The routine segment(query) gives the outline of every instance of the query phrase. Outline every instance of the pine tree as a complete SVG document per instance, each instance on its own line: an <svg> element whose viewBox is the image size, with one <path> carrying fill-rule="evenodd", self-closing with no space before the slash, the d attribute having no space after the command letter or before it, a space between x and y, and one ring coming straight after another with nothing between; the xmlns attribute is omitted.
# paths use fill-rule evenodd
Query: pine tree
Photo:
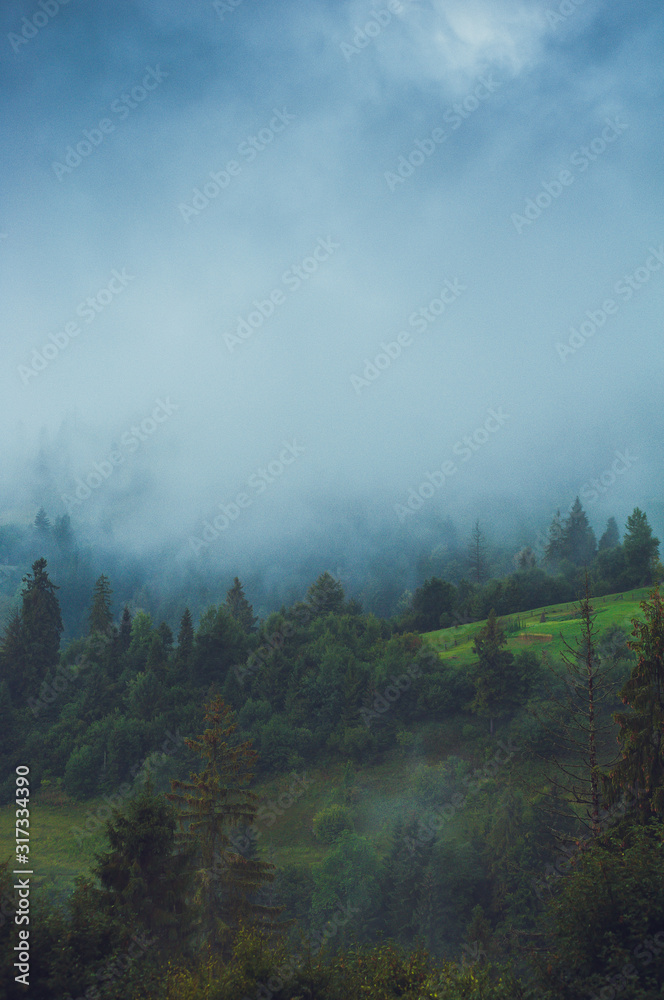
<svg viewBox="0 0 664 1000"><path fill-rule="evenodd" d="M636 507L627 520L626 526L627 530L623 542L623 547L633 586L647 585L653 583L653 565L657 559L659 548L659 539L652 537L652 530L648 522L646 514Z"/></svg>
<svg viewBox="0 0 664 1000"><path fill-rule="evenodd" d="M125 652L129 648L131 641L132 618L127 605L125 605L122 616L119 631L119 643L121 652Z"/></svg>
<svg viewBox="0 0 664 1000"><path fill-rule="evenodd" d="M178 637L177 654L177 658L185 662L188 660L193 651L194 643L194 631L191 613L186 607L181 620Z"/></svg>
<svg viewBox="0 0 664 1000"><path fill-rule="evenodd" d="M190 774L191 781L172 780L172 792L166 797L179 806L183 842L196 851L200 866L197 872L200 889L199 901L203 940L211 946L223 946L226 952L241 921L258 923L266 932L274 928L274 919L282 910L255 902L251 897L274 879L273 865L245 858L231 847L231 832L238 826L253 826L257 811L257 795L246 787L252 778L257 756L249 741L237 743L235 734L237 727L231 709L217 695L205 708L205 720L211 724L198 739L186 739L185 744L205 761L203 772Z"/></svg>
<svg viewBox="0 0 664 1000"><path fill-rule="evenodd" d="M558 797L562 792L564 825L568 828L580 822L587 832L596 835L600 828L600 811L603 806L601 779L602 768L609 766L614 758L609 741L613 728L608 721L602 721L602 708L615 692L609 677L609 665L605 666L597 652L598 629L595 623L597 613L592 605L588 577L586 572L585 594L578 604L577 612L581 620L580 635L573 644L564 641L565 652L562 656L567 674L565 694L561 697L554 693L548 683L544 682L548 700L545 705L533 713L549 737L554 749L538 755L556 770L549 777ZM559 838L568 839L565 834L559 832ZM555 677L555 670L548 668Z"/></svg>
<svg viewBox="0 0 664 1000"><path fill-rule="evenodd" d="M128 800L121 810L116 809L106 825L106 834L111 849L97 855L93 872L101 881L100 906L126 927L140 929L151 937L156 937L160 950L183 945L193 925L193 912L188 902L191 886L191 857L178 848L176 837L176 817L173 809L162 796L155 795L149 781L140 793Z"/></svg>
<svg viewBox="0 0 664 1000"><path fill-rule="evenodd" d="M589 524L587 517L577 496L566 520L563 527L562 546L563 557L568 559L577 566L589 566L597 553L597 545L594 533Z"/></svg>
<svg viewBox="0 0 664 1000"><path fill-rule="evenodd" d="M26 675L24 689L41 683L48 669L56 665L63 626L59 603L55 593L58 587L49 580L46 559L40 558L32 564L32 574L28 574L22 579L25 585L22 591L22 609L21 614L26 646Z"/></svg>
<svg viewBox="0 0 664 1000"><path fill-rule="evenodd" d="M91 610L89 614L89 635L96 633L111 634L113 629L113 619L111 609L111 597L112 593L109 580L103 573L95 583L93 591L93 600Z"/></svg>
<svg viewBox="0 0 664 1000"><path fill-rule="evenodd" d="M600 539L598 546L599 551L615 548L620 544L620 538L619 531L615 517L609 517L606 529Z"/></svg>
<svg viewBox="0 0 664 1000"><path fill-rule="evenodd" d="M545 548L544 557L544 561L554 567L565 557L565 552L563 543L564 531L560 510L558 508L549 528L548 540Z"/></svg>
<svg viewBox="0 0 664 1000"><path fill-rule="evenodd" d="M233 586L227 593L225 603L232 616L242 627L247 634L249 634L256 631L256 624L258 619L253 615L253 608L246 598L239 578L235 576Z"/></svg>
<svg viewBox="0 0 664 1000"><path fill-rule="evenodd" d="M471 574L479 587L486 579L487 575L486 541L480 526L478 519L473 528L468 548L468 562Z"/></svg>
<svg viewBox="0 0 664 1000"><path fill-rule="evenodd" d="M39 534L46 537L50 532L51 528L51 524L43 507L40 507L34 520L33 525Z"/></svg>
<svg viewBox="0 0 664 1000"><path fill-rule="evenodd" d="M7 621L0 649L0 678L7 682L10 692L14 697L24 693L26 664L26 637L20 610L16 609L12 613Z"/></svg>
<svg viewBox="0 0 664 1000"><path fill-rule="evenodd" d="M341 583L332 576L329 572L325 570L307 590L306 601L314 611L315 616L325 616L329 614L342 614L344 607L345 594Z"/></svg>
<svg viewBox="0 0 664 1000"><path fill-rule="evenodd" d="M664 603L657 586L641 604L645 622L637 618L632 619L634 639L628 641L627 646L637 654L637 661L621 692L623 703L629 705L631 712L614 713L614 719L619 725L620 760L604 780L609 804L615 804L624 792L637 788L640 817L645 820L652 816L662 817L664 813Z"/></svg>
<svg viewBox="0 0 664 1000"><path fill-rule="evenodd" d="M494 720L501 710L507 706L515 680L514 673L514 654L506 648L507 641L500 623L497 619L495 611L492 607L485 625L474 638L473 649L478 658L472 678L475 689L475 695L470 707L478 714L490 719L490 733L493 734Z"/></svg>

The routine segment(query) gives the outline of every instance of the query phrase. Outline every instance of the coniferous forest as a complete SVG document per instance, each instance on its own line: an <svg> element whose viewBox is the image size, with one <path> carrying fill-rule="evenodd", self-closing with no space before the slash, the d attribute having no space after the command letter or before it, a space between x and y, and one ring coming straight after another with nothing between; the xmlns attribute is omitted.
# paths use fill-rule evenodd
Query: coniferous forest
<svg viewBox="0 0 664 1000"><path fill-rule="evenodd" d="M664 496L662 492L664 4L623 0L14 0L0 5L0 325L0 1000L664 1000Z"/></svg>
<svg viewBox="0 0 664 1000"><path fill-rule="evenodd" d="M389 618L367 611L328 570L319 575L296 601L260 618L237 575L220 599L195 615L187 608L171 623L136 605L141 587L118 603L111 578L101 572L88 591L86 622L79 635L63 642L64 623L80 606L75 581L80 545L71 524L53 526L42 508L28 530L5 529L7 566L41 550L54 554L62 584L44 556L36 557L16 588L3 585L8 612L0 646L4 820L28 814L34 831L49 817L79 856L73 876L41 838L15 849L49 862L49 877L38 879L30 909L30 994L38 998L307 997L656 997L664 986L664 881L662 823L664 804L664 604L659 592L659 545L643 512L635 508L622 535L612 517L598 545L578 499L567 517L553 516L541 565L529 546L512 553L513 572L499 578L489 574L508 554L491 552L477 523L466 545L449 556L468 573L455 584L434 575L402 594ZM21 904L14 896L16 853L2 865L3 996L23 996L11 961Z"/></svg>

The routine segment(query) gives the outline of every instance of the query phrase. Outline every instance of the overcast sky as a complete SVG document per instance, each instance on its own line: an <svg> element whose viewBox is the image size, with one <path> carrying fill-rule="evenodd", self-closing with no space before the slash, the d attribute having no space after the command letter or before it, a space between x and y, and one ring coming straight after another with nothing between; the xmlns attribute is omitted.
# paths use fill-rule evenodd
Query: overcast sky
<svg viewBox="0 0 664 1000"><path fill-rule="evenodd" d="M609 513L622 521L637 503L660 525L664 260L662 183L664 10L657 4L610 0L377 0L262 0L220 2L32 0L4 5L0 14L2 169L0 256L4 360L0 377L2 514L31 516L43 496L52 517L70 511L73 521L105 521L127 545L169 537L192 557L206 520L237 542L268 535L295 543L323 523L327 530L362 507L406 533L433 509L467 526L494 503L507 520L528 507L550 513L579 494L599 534Z"/></svg>

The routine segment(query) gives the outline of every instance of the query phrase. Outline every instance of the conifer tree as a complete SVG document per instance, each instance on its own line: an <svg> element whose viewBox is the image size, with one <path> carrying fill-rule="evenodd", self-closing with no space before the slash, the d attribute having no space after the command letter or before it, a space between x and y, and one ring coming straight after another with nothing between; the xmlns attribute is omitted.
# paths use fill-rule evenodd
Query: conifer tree
<svg viewBox="0 0 664 1000"><path fill-rule="evenodd" d="M602 717L602 710L614 691L606 668L597 652L598 629L595 623L597 613L592 605L588 577L586 573L585 593L578 605L578 614L581 620L580 635L573 644L564 641L565 652L562 656L566 669L566 692L561 696L555 694L548 683L544 682L549 706L533 712L549 737L554 749L538 755L556 770L548 777L556 791L556 799L563 803L560 813L564 818L566 828L575 827L578 820L588 833L596 835L600 828L600 812L604 805L601 784L602 768L610 765L615 756L608 741L612 730L611 724ZM559 838L568 839L564 833L559 832Z"/></svg>
<svg viewBox="0 0 664 1000"><path fill-rule="evenodd" d="M237 826L253 826L257 811L257 795L246 787L252 778L257 756L249 740L239 744L235 735L237 726L231 710L218 695L205 708L205 720L211 724L198 739L186 739L185 744L203 758L205 768L199 773L190 773L190 781L172 780L172 791L166 797L180 807L181 841L195 850L199 863L198 875L202 938L204 942L227 950L241 921L258 923L267 931L275 928L274 920L282 909L263 905L251 898L274 879L274 865L245 858L232 848L231 833Z"/></svg>
<svg viewBox="0 0 664 1000"><path fill-rule="evenodd" d="M115 810L105 826L110 849L97 855L93 872L101 881L100 906L125 927L139 929L156 939L162 949L184 944L193 924L193 914L188 902L191 886L191 856L177 847L176 819L173 807L161 796L155 795L149 780L141 792L128 800L121 810Z"/></svg>
<svg viewBox="0 0 664 1000"><path fill-rule="evenodd" d="M42 505L39 509L33 523L34 527L40 535L44 536L49 534L51 529L51 524Z"/></svg>
<svg viewBox="0 0 664 1000"><path fill-rule="evenodd" d="M314 611L315 616L324 616L330 613L339 614L343 612L345 596L342 584L327 571L324 571L308 589L306 597L306 601Z"/></svg>
<svg viewBox="0 0 664 1000"><path fill-rule="evenodd" d="M25 680L26 660L26 638L20 610L16 609L12 613L7 621L0 648L0 678L6 680L10 691L15 696L23 692Z"/></svg>
<svg viewBox="0 0 664 1000"><path fill-rule="evenodd" d="M89 626L88 635L99 633L109 635L113 629L113 619L111 609L111 597L112 593L109 580L103 573L97 580L94 586L92 606L89 615Z"/></svg>
<svg viewBox="0 0 664 1000"><path fill-rule="evenodd" d="M620 538L619 531L615 517L610 517L607 522L607 526L605 531L601 537L598 546L600 551L617 547L620 543Z"/></svg>
<svg viewBox="0 0 664 1000"><path fill-rule="evenodd" d="M562 544L562 555L578 566L590 565L596 554L597 546L595 535L589 524L587 517L577 496L566 520L563 527Z"/></svg>
<svg viewBox="0 0 664 1000"><path fill-rule="evenodd" d="M22 605L21 615L25 640L26 675L24 688L41 682L49 668L57 663L60 639L63 628L59 604L55 591L59 588L49 579L46 559L40 558L33 563L32 573L23 578Z"/></svg>
<svg viewBox="0 0 664 1000"><path fill-rule="evenodd" d="M178 658L186 662L193 651L194 643L194 631L191 613L186 607L181 620L178 636L177 654Z"/></svg>
<svg viewBox="0 0 664 1000"><path fill-rule="evenodd" d="M646 514L636 507L627 520L626 526L627 530L623 542L623 547L633 586L647 585L653 583L653 565L656 561L659 549L659 539L654 538Z"/></svg>
<svg viewBox="0 0 664 1000"><path fill-rule="evenodd" d="M122 616L119 631L119 643L121 652L125 652L130 646L132 634L131 632L132 624L132 618L128 606L125 605Z"/></svg>
<svg viewBox="0 0 664 1000"><path fill-rule="evenodd" d="M490 723L490 733L493 734L494 720L502 708L508 704L515 681L514 672L514 654L506 648L507 641L500 623L497 619L495 610L492 607L485 625L475 636L473 648L479 660L475 666L472 679L475 689L475 695L470 707L478 714L488 718Z"/></svg>
<svg viewBox="0 0 664 1000"><path fill-rule="evenodd" d="M479 520L476 521L472 531L468 547L468 561L472 577L479 587L486 579L487 573L486 541L484 534L481 530Z"/></svg>
<svg viewBox="0 0 664 1000"><path fill-rule="evenodd" d="M544 561L554 568L565 556L563 541L564 529L560 511L558 508L549 528L548 538L544 554Z"/></svg>
<svg viewBox="0 0 664 1000"><path fill-rule="evenodd" d="M626 643L637 655L637 661L621 692L623 703L629 705L630 711L615 713L614 718L619 725L620 760L605 779L608 802L613 805L624 792L637 788L639 816L644 821L653 816L664 817L664 603L657 586L641 604L645 622L637 618L632 619L634 638Z"/></svg>
<svg viewBox="0 0 664 1000"><path fill-rule="evenodd" d="M242 627L247 634L249 634L256 631L256 624L258 619L253 615L253 608L246 598L239 578L235 576L233 586L227 593L226 598L226 605L232 616Z"/></svg>

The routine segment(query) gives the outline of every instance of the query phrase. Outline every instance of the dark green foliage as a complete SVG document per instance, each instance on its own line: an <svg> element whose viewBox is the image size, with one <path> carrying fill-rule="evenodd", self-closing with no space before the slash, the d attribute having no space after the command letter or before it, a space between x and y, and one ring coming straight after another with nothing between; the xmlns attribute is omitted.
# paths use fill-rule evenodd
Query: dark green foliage
<svg viewBox="0 0 664 1000"><path fill-rule="evenodd" d="M627 530L623 542L623 547L631 586L640 586L653 583L653 567L659 551L659 540L652 535L652 530L645 514L637 506L627 520L626 526Z"/></svg>
<svg viewBox="0 0 664 1000"><path fill-rule="evenodd" d="M606 781L608 802L613 805L627 789L638 788L639 814L642 820L664 816L664 603L657 587L646 601L641 602L644 620L633 619L633 639L626 644L638 658L621 692L623 703L629 705L630 711L615 713L614 718L621 728L618 736L621 758Z"/></svg>
<svg viewBox="0 0 664 1000"><path fill-rule="evenodd" d="M599 541L598 546L599 551L616 548L620 543L620 538L619 531L615 517L609 517L606 529Z"/></svg>
<svg viewBox="0 0 664 1000"><path fill-rule="evenodd" d="M257 618L253 614L253 609L247 600L244 593L242 585L238 577L235 576L233 586L227 593L226 598L226 605L231 615L241 626L246 633L250 634L256 631Z"/></svg>
<svg viewBox="0 0 664 1000"><path fill-rule="evenodd" d="M135 933L139 930L154 940L158 948L163 950L182 947L192 927L194 913L186 902L191 883L191 858L176 845L176 817L172 806L161 796L156 796L148 784L137 796L130 797L121 811L115 810L106 827L110 850L97 854L97 862L93 870L101 884L100 902L103 909L114 919Z"/></svg>
<svg viewBox="0 0 664 1000"><path fill-rule="evenodd" d="M211 607L203 616L196 634L193 657L193 668L197 683L206 686L214 682L222 684L227 673L233 665L243 662L247 654L247 637L243 628L232 616L225 606L217 608Z"/></svg>
<svg viewBox="0 0 664 1000"><path fill-rule="evenodd" d="M96 582L94 588L92 605L89 616L89 636L95 633L110 634L113 628L113 618L111 610L111 594L110 581L103 573Z"/></svg>
<svg viewBox="0 0 664 1000"><path fill-rule="evenodd" d="M330 845L345 831L354 831L354 825L350 811L346 806L332 805L322 810L315 815L313 821L313 829L315 837L322 843Z"/></svg>
<svg viewBox="0 0 664 1000"><path fill-rule="evenodd" d="M448 627L453 624L452 615L457 596L456 588L451 584L435 577L433 577L415 590L410 611L405 615L402 623L404 627L411 631L420 632L426 632Z"/></svg>
<svg viewBox="0 0 664 1000"><path fill-rule="evenodd" d="M570 874L560 880L561 884L550 905L548 915L551 928L550 950L542 963L542 984L553 991L553 995L579 1000L592 996L658 997L664 985L664 848L661 824L640 827L635 825L624 832L615 832L599 837L572 856Z"/></svg>
<svg viewBox="0 0 664 1000"><path fill-rule="evenodd" d="M473 671L472 678L476 694L471 704L472 711L489 720L491 734L493 731L494 719L515 703L517 680L514 673L514 654L506 648L507 640L493 608L485 624L474 639L473 648L478 659Z"/></svg>
<svg viewBox="0 0 664 1000"><path fill-rule="evenodd" d="M34 562L31 573L24 577L24 587L22 593L21 619L25 645L24 661L25 665L25 673L20 682L21 693L36 692L49 667L56 665L63 627L58 600L55 593L58 587L50 581L46 567L46 560L42 558Z"/></svg>
<svg viewBox="0 0 664 1000"><path fill-rule="evenodd" d="M42 536L47 536L50 532L51 528L51 524L43 507L40 507L34 520L33 525L37 532Z"/></svg>
<svg viewBox="0 0 664 1000"><path fill-rule="evenodd" d="M343 610L345 597L341 583L333 578L330 572L326 571L308 588L306 599L315 616L323 616L329 614L341 614Z"/></svg>
<svg viewBox="0 0 664 1000"><path fill-rule="evenodd" d="M122 616L119 631L119 647L121 652L126 652L129 648L131 641L131 636L132 620L129 608L125 605Z"/></svg>

